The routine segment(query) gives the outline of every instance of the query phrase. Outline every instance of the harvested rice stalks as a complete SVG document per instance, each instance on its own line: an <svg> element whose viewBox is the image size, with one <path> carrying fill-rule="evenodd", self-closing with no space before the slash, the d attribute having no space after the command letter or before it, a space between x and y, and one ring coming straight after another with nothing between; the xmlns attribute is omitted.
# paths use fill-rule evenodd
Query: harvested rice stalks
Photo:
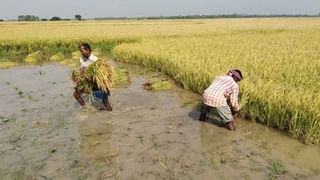
<svg viewBox="0 0 320 180"><path fill-rule="evenodd" d="M97 61L93 63L83 72L80 71L82 70L74 70L72 73L71 78L76 85L77 89L81 92L86 93L90 93L92 89L96 84L101 91L109 92L111 90L112 80L112 69L110 65L108 64L106 60L97 60Z"/></svg>
<svg viewBox="0 0 320 180"><path fill-rule="evenodd" d="M94 66L94 72L93 81L97 83L99 89L106 92L110 91L112 86L112 69L110 65L108 64L106 60L98 60L91 66Z"/></svg>

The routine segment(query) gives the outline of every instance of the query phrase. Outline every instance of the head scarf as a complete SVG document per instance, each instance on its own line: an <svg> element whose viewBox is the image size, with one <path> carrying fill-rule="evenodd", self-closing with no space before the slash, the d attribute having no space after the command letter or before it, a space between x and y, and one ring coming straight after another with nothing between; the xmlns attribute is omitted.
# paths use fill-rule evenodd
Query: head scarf
<svg viewBox="0 0 320 180"><path fill-rule="evenodd" d="M238 71L242 72L240 70L232 69L228 71L228 75L233 77L237 79L239 81L243 79L242 74L238 72Z"/></svg>

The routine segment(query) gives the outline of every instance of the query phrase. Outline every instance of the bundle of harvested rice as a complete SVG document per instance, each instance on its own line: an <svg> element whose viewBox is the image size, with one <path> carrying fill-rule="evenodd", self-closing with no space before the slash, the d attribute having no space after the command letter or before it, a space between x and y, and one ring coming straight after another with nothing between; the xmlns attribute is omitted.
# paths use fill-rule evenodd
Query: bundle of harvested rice
<svg viewBox="0 0 320 180"><path fill-rule="evenodd" d="M76 85L77 89L81 92L86 93L90 93L92 89L95 85L97 85L99 89L105 92L107 92L111 90L112 80L112 69L110 65L108 64L106 60L97 60L97 61L93 63L83 72L80 71L82 70L74 70L71 77L74 82Z"/></svg>
<svg viewBox="0 0 320 180"><path fill-rule="evenodd" d="M100 89L103 91L107 92L111 90L112 82L112 69L110 65L108 64L106 60L99 60L92 64L94 71L93 81L97 83L99 89Z"/></svg>
<svg viewBox="0 0 320 180"><path fill-rule="evenodd" d="M73 70L71 77L71 78L75 84L78 91L82 93L90 93L93 86L93 83L92 78L90 78L84 71L83 73L79 70Z"/></svg>

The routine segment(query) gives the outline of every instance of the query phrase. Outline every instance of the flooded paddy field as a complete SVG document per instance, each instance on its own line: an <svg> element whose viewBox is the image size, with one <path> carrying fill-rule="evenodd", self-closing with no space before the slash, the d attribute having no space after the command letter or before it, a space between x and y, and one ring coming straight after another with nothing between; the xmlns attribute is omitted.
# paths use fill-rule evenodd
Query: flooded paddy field
<svg viewBox="0 0 320 180"><path fill-rule="evenodd" d="M70 78L70 68L57 64L50 64L41 66L23 66L0 70L0 179L72 179L120 179L129 180L152 179L175 179L179 180L206 179L320 179L320 146L308 146L290 138L279 132L256 123L241 119L236 119L237 130L233 133L222 127L215 121L210 119L206 122L197 121L199 115L198 106L201 101L200 96L175 86L172 82L162 75L138 67L120 65L124 74L128 74L129 81L120 85L111 92L110 99L114 112L98 111L90 106L81 109L73 98L73 84ZM154 90L146 88L146 84L154 84Z"/></svg>

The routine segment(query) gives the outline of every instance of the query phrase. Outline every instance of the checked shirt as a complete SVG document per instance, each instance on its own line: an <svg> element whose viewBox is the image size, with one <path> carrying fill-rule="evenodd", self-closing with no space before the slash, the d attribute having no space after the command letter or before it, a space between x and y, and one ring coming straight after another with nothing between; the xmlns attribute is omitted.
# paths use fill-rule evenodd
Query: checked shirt
<svg viewBox="0 0 320 180"><path fill-rule="evenodd" d="M231 76L226 75L224 76L218 76L204 92L203 95L204 100L204 104L209 105L207 106L215 107L228 106L227 102L227 98L230 98L230 101L234 111L238 111L239 109L238 97L239 91L239 87L238 85Z"/></svg>

